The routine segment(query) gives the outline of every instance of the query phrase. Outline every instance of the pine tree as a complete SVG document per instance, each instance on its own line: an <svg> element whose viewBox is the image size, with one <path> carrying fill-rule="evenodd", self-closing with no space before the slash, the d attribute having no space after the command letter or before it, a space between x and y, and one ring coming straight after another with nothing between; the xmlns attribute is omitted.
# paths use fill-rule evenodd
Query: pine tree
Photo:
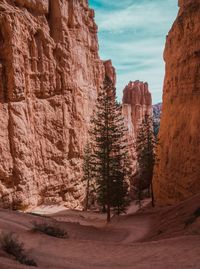
<svg viewBox="0 0 200 269"><path fill-rule="evenodd" d="M140 207L141 205L141 201L143 198L143 192L145 189L149 189L151 191L149 191L151 195L152 201L152 206L154 206L153 181L152 183L153 175L153 171L155 163L156 158L155 153L155 138L153 128L153 121L151 116L147 115L145 115L145 117L139 129L139 130L136 141L136 148L138 160L138 172L137 176L135 180L136 190L137 200Z"/></svg>
<svg viewBox="0 0 200 269"><path fill-rule="evenodd" d="M137 173L134 177L134 184L135 196L136 194L135 199L136 203L139 207L140 209L142 206L142 202L144 197L143 192L144 189L141 175L139 169L138 169Z"/></svg>
<svg viewBox="0 0 200 269"><path fill-rule="evenodd" d="M113 125L113 133L112 135L114 140L112 151L113 153L111 161L112 165L113 180L112 185L112 206L114 211L118 216L121 213L125 213L127 207L129 203L128 187L128 183L130 174L130 168L129 157L127 149L128 142L125 136L127 131L124 125L124 120L122 116L121 105L115 101L115 111L116 115L115 119L111 125Z"/></svg>
<svg viewBox="0 0 200 269"><path fill-rule="evenodd" d="M103 89L101 89L97 100L97 109L92 122L92 132L91 130L94 148L94 169L97 187L98 202L107 211L107 222L109 222L111 217L111 207L118 214L124 211L128 203L128 167L126 146L127 144L125 137L125 132L126 132L120 106L116 100L116 91L110 79L106 77L104 83Z"/></svg>
<svg viewBox="0 0 200 269"><path fill-rule="evenodd" d="M89 207L89 202L90 196L92 191L94 191L93 178L93 164L92 160L93 160L92 154L92 150L91 146L89 142L87 142L87 143L84 150L83 168L84 176L83 175L83 180L86 181L86 193L85 204L84 209L87 211Z"/></svg>

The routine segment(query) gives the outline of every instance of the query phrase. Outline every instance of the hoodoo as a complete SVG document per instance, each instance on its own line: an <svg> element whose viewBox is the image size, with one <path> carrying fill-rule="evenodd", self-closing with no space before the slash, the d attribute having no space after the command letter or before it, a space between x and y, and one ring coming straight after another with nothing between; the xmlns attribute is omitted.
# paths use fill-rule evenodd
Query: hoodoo
<svg viewBox="0 0 200 269"><path fill-rule="evenodd" d="M149 90L148 85L145 81L145 83L138 81L133 81L135 82L130 81L128 85L125 88L123 92L123 96L122 111L125 121L126 128L128 129L128 133L129 151L131 159L131 165L133 169L133 173L136 172L136 164L137 158L135 148L135 143L137 135L138 130L146 114L148 115L152 115L152 99L151 94Z"/></svg>
<svg viewBox="0 0 200 269"><path fill-rule="evenodd" d="M160 133L159 137L158 156L158 164L155 170L154 181L154 185L156 202L163 205L170 204L183 200L199 192L200 190L200 19L200 0L180 0L179 5L180 9L177 17L167 37L166 45L164 55L164 59L166 63L166 71L164 85L163 108Z"/></svg>
<svg viewBox="0 0 200 269"><path fill-rule="evenodd" d="M21 0L2 0L0 4L0 124L0 206L9 207L18 209L46 202L59 202L64 200L69 207L79 207L84 197L81 172L83 148L86 140L89 121L94 107L98 91L103 82L105 70L103 63L100 59L98 53L97 27L94 21L94 11L89 9L87 0L74 1L60 0L31 0L27 1Z"/></svg>
<svg viewBox="0 0 200 269"><path fill-rule="evenodd" d="M106 60L108 61L104 61L105 73L108 78L112 81L113 85L116 85L116 73L115 69L112 64L112 61L110 60Z"/></svg>

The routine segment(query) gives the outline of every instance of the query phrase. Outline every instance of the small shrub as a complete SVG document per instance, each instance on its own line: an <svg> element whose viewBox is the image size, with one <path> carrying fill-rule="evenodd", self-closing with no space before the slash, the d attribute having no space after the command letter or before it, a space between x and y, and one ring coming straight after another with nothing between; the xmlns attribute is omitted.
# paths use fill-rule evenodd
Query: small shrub
<svg viewBox="0 0 200 269"><path fill-rule="evenodd" d="M198 208L197 208L193 214L196 218L200 217L200 207Z"/></svg>
<svg viewBox="0 0 200 269"><path fill-rule="evenodd" d="M19 238L12 233L2 233L0 239L0 243L3 250L7 253L15 257L17 261L18 261L22 264L28 265L31 266L37 266L36 262L32 259L27 258L27 257L25 254L24 248L24 244L17 239Z"/></svg>
<svg viewBox="0 0 200 269"><path fill-rule="evenodd" d="M45 223L47 222L39 223L35 222L33 223L34 227L33 230L36 231L38 231L48 235L51 236L59 238L68 238L68 235L66 231L60 228L56 225L52 223L53 224Z"/></svg>

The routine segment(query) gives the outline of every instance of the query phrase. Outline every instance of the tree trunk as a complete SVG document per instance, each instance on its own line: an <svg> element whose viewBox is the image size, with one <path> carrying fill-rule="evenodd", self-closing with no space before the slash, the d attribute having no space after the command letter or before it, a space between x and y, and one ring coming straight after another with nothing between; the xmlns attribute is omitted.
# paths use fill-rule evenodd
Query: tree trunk
<svg viewBox="0 0 200 269"><path fill-rule="evenodd" d="M155 207L154 195L153 188L153 182L151 182L151 199L152 207Z"/></svg>
<svg viewBox="0 0 200 269"><path fill-rule="evenodd" d="M88 209L89 199L89 180L87 180L87 184L86 193L86 198L85 211L89 210Z"/></svg>
<svg viewBox="0 0 200 269"><path fill-rule="evenodd" d="M106 213L107 212L105 204L102 206L102 213Z"/></svg>
<svg viewBox="0 0 200 269"><path fill-rule="evenodd" d="M107 223L109 223L111 219L110 214L110 204L108 204L107 207Z"/></svg>

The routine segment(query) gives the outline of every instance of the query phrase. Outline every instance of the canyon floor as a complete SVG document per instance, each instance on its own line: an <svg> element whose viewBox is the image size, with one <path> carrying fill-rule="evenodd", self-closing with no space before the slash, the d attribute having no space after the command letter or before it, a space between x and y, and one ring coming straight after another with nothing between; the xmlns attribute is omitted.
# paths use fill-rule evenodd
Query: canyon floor
<svg viewBox="0 0 200 269"><path fill-rule="evenodd" d="M119 217L113 217L110 224L105 224L105 215L100 214L93 212L86 212L71 210L67 210L62 207L48 206L50 207L41 207L34 210L34 214L23 213L0 209L0 231L11 231L18 235L20 240L24 242L28 255L37 262L38 268L65 269L149 269L200 269L200 217L194 218L194 211L200 207L200 194L190 199L175 206L161 208L157 207L153 209L148 204L141 210L137 211L134 205L130 207L127 214ZM32 231L33 221L40 222L54 222L60 227L67 231L69 238L63 239L48 236L44 234ZM14 269L31 268L20 264L0 249L0 269ZM44 215L39 217L38 213Z"/></svg>

